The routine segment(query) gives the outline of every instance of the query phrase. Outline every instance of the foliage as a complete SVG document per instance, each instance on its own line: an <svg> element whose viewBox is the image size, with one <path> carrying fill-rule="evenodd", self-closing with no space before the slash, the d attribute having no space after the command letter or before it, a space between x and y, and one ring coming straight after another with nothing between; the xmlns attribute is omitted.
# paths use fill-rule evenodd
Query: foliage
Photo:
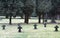
<svg viewBox="0 0 60 38"><path fill-rule="evenodd" d="M37 6L38 11L44 11L45 13L50 11L53 7L54 6L58 5L56 4L59 3L59 0L38 0L38 8ZM26 4L26 6L32 5L34 8L33 9L35 13L36 9L35 11L36 7L36 0L14 0L14 2L13 6L16 8L15 11L16 14L16 10L19 8L20 10L22 6L23 8ZM3 1L0 0L0 5L1 7L0 8L4 8L3 6L5 6L6 2L8 6L11 6L9 5L13 3L13 0L9 0L5 1L7 0L1 0ZM3 10L5 9L1 9ZM22 11L21 9L20 11ZM9 9L8 8L8 10L9 10Z"/></svg>
<svg viewBox="0 0 60 38"><path fill-rule="evenodd" d="M38 5L38 10L40 11L49 12L50 11L52 7L51 2L51 0L44 0L40 2L40 0L39 0Z"/></svg>

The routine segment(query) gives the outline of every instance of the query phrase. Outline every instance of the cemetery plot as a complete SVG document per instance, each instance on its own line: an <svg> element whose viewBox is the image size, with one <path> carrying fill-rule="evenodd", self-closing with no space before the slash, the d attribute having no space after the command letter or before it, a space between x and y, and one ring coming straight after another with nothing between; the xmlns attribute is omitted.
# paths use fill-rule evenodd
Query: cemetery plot
<svg viewBox="0 0 60 38"><path fill-rule="evenodd" d="M19 28L18 30L18 25L13 24L15 25L6 25L5 31L4 29L3 31L1 26L4 24L0 24L0 38L60 38L60 28L58 28L58 32L55 32L55 28L53 28L57 25L55 24L47 24L47 25L46 29L45 29L43 24L37 24L37 28L39 29L34 30L34 26L33 25L35 24L21 24L22 29L21 32L18 32ZM60 27L60 23L58 26Z"/></svg>

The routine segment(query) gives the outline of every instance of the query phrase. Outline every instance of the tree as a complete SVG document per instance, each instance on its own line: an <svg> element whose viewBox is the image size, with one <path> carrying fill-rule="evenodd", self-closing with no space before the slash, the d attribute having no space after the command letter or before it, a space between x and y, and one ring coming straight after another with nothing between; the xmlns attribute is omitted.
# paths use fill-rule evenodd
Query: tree
<svg viewBox="0 0 60 38"><path fill-rule="evenodd" d="M8 3L7 2L9 1L5 0L1 0L1 2L3 5L3 9L5 13L6 18L8 18L8 12L7 14L8 8Z"/></svg>
<svg viewBox="0 0 60 38"><path fill-rule="evenodd" d="M11 22L13 14L12 13L15 9L14 2L16 1L13 0L12 3L11 5L10 3L9 10L10 10L9 15L9 23L11 26L12 22Z"/></svg>
<svg viewBox="0 0 60 38"><path fill-rule="evenodd" d="M52 23L56 23L55 20L56 10L57 0L51 0L51 2L53 6L53 8L51 10L51 21Z"/></svg>
<svg viewBox="0 0 60 38"><path fill-rule="evenodd" d="M24 15L25 13L25 23L27 23L28 25L29 18L33 11L34 5L32 0L25 0L23 10Z"/></svg>
<svg viewBox="0 0 60 38"><path fill-rule="evenodd" d="M22 10L17 9L16 14L16 15L21 17L23 20L23 14Z"/></svg>
<svg viewBox="0 0 60 38"><path fill-rule="evenodd" d="M4 3L4 7L3 7L5 11L6 18L8 18L8 13L7 13L9 6L8 8L8 4Z"/></svg>
<svg viewBox="0 0 60 38"><path fill-rule="evenodd" d="M57 1L56 10L56 14L58 19L60 19L59 17L60 13L60 0Z"/></svg>
<svg viewBox="0 0 60 38"><path fill-rule="evenodd" d="M41 16L42 14L43 24L44 22L45 17L44 19L45 16L47 12L48 13L51 8L51 1L49 0L36 0L37 2L36 1L37 5L36 3L37 6L36 7L38 11L36 12L39 18L39 24L40 22Z"/></svg>
<svg viewBox="0 0 60 38"><path fill-rule="evenodd" d="M23 12L25 15L25 23L27 23L28 25L28 21L30 20L28 20L33 11L33 6L31 5L27 5L29 6L25 6L23 10Z"/></svg>
<svg viewBox="0 0 60 38"><path fill-rule="evenodd" d="M36 0L36 13L39 18L39 24L41 21L40 22L41 17L41 13L42 12L38 11L38 0Z"/></svg>
<svg viewBox="0 0 60 38"><path fill-rule="evenodd" d="M50 10L51 16L51 23L57 23L55 21L56 9L57 8L53 8Z"/></svg>
<svg viewBox="0 0 60 38"><path fill-rule="evenodd" d="M10 13L9 14L9 23L11 26L12 22L11 24L12 15L14 14Z"/></svg>

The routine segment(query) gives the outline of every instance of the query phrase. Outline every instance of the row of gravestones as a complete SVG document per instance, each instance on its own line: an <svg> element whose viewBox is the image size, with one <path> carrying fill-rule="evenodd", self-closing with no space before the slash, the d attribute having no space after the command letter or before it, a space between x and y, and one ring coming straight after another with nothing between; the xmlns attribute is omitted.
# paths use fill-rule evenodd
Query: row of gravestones
<svg viewBox="0 0 60 38"><path fill-rule="evenodd" d="M22 27L20 26L22 25L18 24L18 30L19 28L18 32L21 32ZM58 31L59 26L57 25L54 27L56 32L57 31ZM37 29L37 24L34 24L34 29ZM1 26L4 27L1 29L5 30L6 25ZM46 23L44 23L44 27L46 27Z"/></svg>

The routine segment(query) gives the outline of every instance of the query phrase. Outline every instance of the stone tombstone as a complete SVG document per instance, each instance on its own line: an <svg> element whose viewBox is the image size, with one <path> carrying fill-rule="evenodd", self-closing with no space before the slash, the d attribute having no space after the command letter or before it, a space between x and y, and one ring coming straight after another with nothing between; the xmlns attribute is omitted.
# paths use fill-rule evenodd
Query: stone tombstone
<svg viewBox="0 0 60 38"><path fill-rule="evenodd" d="M37 29L37 24L34 24L34 29Z"/></svg>
<svg viewBox="0 0 60 38"><path fill-rule="evenodd" d="M5 30L6 25L4 25L3 24L2 29Z"/></svg>
<svg viewBox="0 0 60 38"><path fill-rule="evenodd" d="M22 28L20 24L18 24L18 32L21 32Z"/></svg>
<svg viewBox="0 0 60 38"><path fill-rule="evenodd" d="M57 31L58 31L59 26L57 25L54 27L56 32Z"/></svg>
<svg viewBox="0 0 60 38"><path fill-rule="evenodd" d="M45 28L47 24L45 23L47 22L44 22L44 26Z"/></svg>

